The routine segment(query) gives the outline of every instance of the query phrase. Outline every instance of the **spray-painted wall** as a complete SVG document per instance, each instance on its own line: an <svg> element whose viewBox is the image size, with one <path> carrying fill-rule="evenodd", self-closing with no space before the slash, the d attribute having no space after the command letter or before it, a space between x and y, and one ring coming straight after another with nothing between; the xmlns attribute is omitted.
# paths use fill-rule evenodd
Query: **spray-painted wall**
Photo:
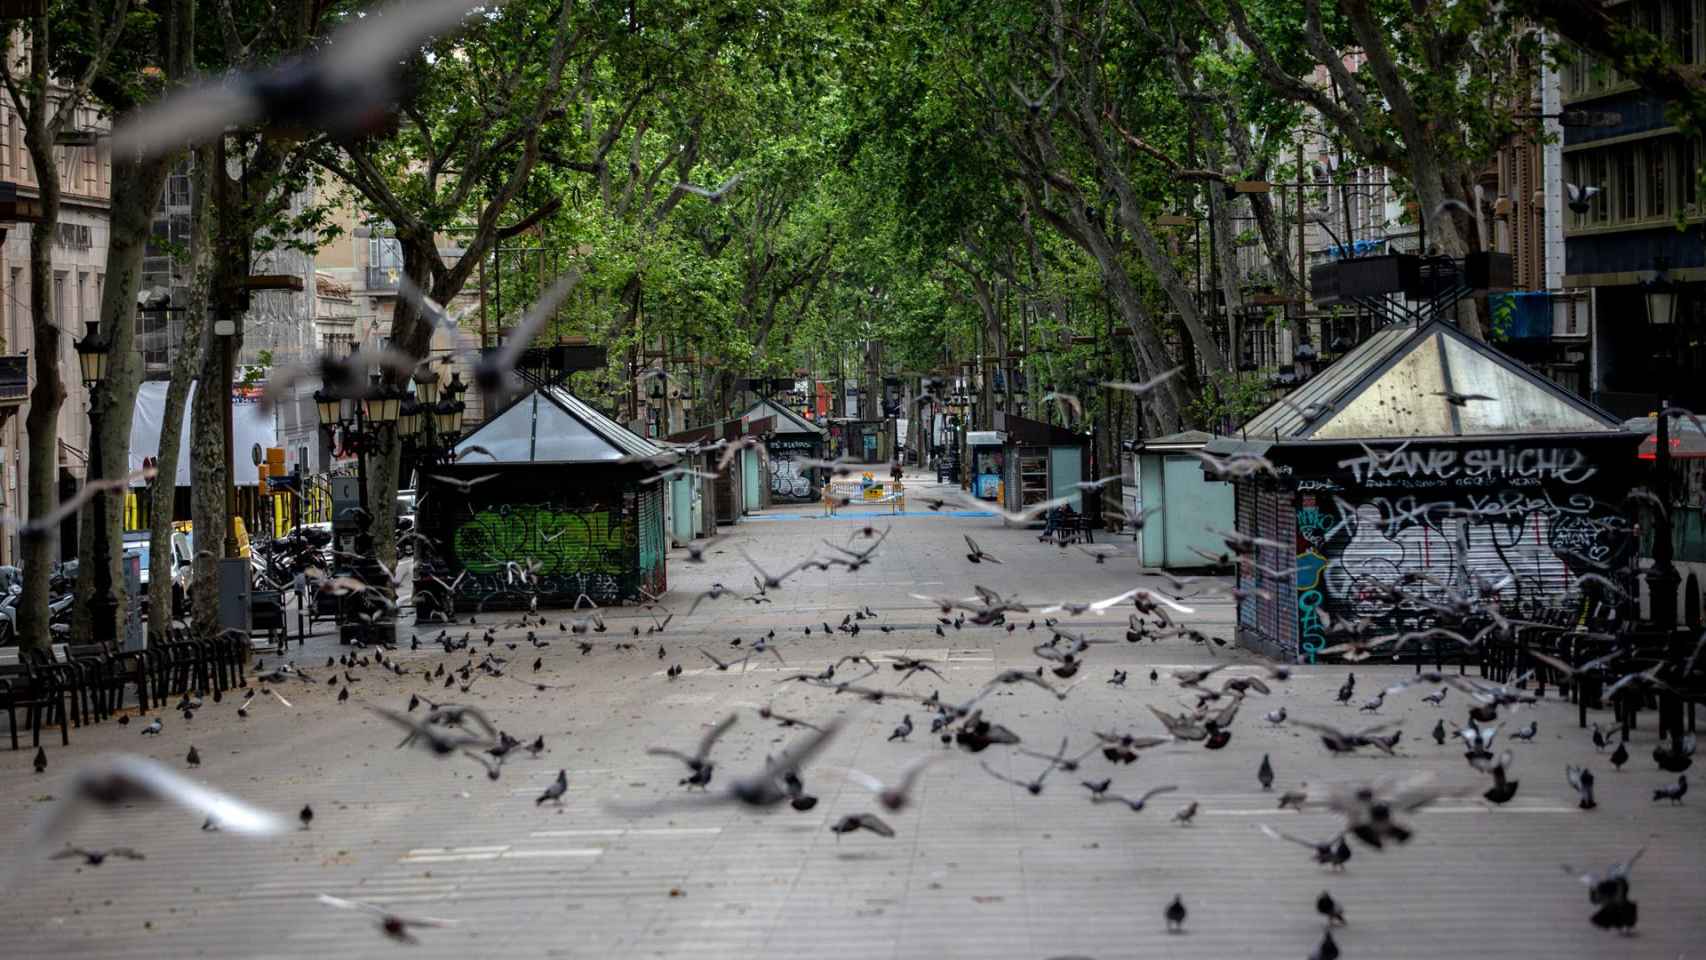
<svg viewBox="0 0 1706 960"><path fill-rule="evenodd" d="M815 501L821 496L817 469L802 466L800 460L808 458L822 458L822 440L818 437L795 435L775 435L766 441L769 458L769 486L772 500L776 502L791 502L795 503Z"/></svg>
<svg viewBox="0 0 1706 960"><path fill-rule="evenodd" d="M1576 612L1597 589L1578 582L1584 572L1616 577L1626 568L1636 542L1624 502L1626 472L1606 463L1593 452L1569 445L1522 446L1455 444L1366 451L1337 460L1312 476L1293 476L1279 488L1249 493L1255 508L1264 497L1291 523L1264 524L1262 533L1288 532L1293 552L1267 547L1258 559L1271 569L1295 568L1294 578L1254 604L1290 607L1263 618L1256 609L1240 612L1241 627L1274 626L1279 635L1261 637L1271 654L1313 662L1316 652L1337 640L1328 631L1333 622L1370 621L1376 634L1418 630L1440 622L1440 606L1478 585L1494 584L1506 615L1532 617L1562 609ZM1400 586L1410 598L1395 604L1389 597ZM1240 511L1240 526L1259 511Z"/></svg>
<svg viewBox="0 0 1706 960"><path fill-rule="evenodd" d="M503 478L480 483L463 494L443 484L429 485L423 525L438 542L436 551L440 578L449 583L462 576L454 595L458 610L524 607L536 596L540 606L570 606L583 593L601 605L641 599L641 589L655 596L665 591L664 536L661 484L641 487L636 483L585 484L584 475L599 468L581 467L507 469Z"/></svg>

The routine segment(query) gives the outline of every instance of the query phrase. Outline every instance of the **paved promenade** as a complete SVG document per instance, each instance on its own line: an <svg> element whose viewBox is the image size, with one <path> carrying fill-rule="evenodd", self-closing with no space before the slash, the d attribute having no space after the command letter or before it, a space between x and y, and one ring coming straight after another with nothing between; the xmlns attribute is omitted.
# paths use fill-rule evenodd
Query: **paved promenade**
<svg viewBox="0 0 1706 960"><path fill-rule="evenodd" d="M1495 751L1509 745L1521 786L1514 801L1494 809L1477 797L1490 780L1427 736L1437 719L1462 722L1466 700L1454 690L1441 708L1420 701L1426 686L1390 696L1373 717L1332 701L1347 669L1299 667L1270 697L1252 696L1234 725L1230 745L1210 752L1200 742L1159 746L1129 766L1094 756L1075 775L1054 771L1038 796L995 779L980 763L1021 781L1047 764L998 745L974 756L928 735L929 714L904 701L867 702L783 679L848 654L935 660L946 680L921 673L902 687L964 700L1005 668L1034 669L1031 646L1047 637L1022 614L1015 630L967 625L938 635L937 609L908 594L970 595L975 583L1040 604L1096 600L1158 578L1140 577L1129 536L1111 541L1121 554L1101 564L993 517L862 511L823 520L813 508L781 508L729 530L695 565L672 551L666 606L675 616L660 635L651 615L621 609L586 654L546 611L545 649L529 646L513 615L478 615L509 675L476 678L466 694L419 673L444 663L448 671L470 659L429 647L395 654L412 676L355 670L348 702L325 684L327 656L344 652L329 635L287 655L322 681L279 688L294 706L258 697L246 721L234 703L208 704L191 722L169 711L161 737L139 737L139 724L74 730L71 748L49 747L50 769L31 772L31 751L0 752L0 872L14 867L29 818L79 763L103 751L138 751L294 820L311 803L313 827L261 842L204 830L175 807L136 808L88 819L74 834L80 846L130 845L148 857L94 867L60 859L31 866L0 909L0 955L10 957L1306 958L1321 939L1316 895L1330 889L1350 922L1334 933L1344 957L1706 957L1706 797L1650 802L1651 789L1674 780L1650 760L1652 714L1621 774L1557 698L1506 717ZM1147 705L1179 711L1192 701L1168 674L1231 660L1221 675L1263 675L1264 663L1229 647L1217 652L1181 639L1094 646L1064 702L1027 683L1001 689L982 703L988 715L1051 752L1067 737L1074 753L1094 743L1092 730L1162 733ZM687 749L731 711L740 719L715 750L715 789L798 738L757 708L846 726L804 773L811 811L754 813L727 805L671 808L646 817L611 808L680 796L681 762L643 753L649 745ZM1475 789L1413 815L1411 844L1379 852L1359 845L1342 874L1313 864L1308 850L1262 836L1263 822L1291 833L1329 838L1343 821L1326 812L1275 809L1279 791L1426 771ZM547 750L536 759L517 749L496 783L474 761L395 749L399 731L362 706L404 707L412 692L486 709L498 726ZM684 614L713 582L749 589L751 572L736 547L772 570L827 551L867 523L892 532L871 565L853 573L806 571L769 593L775 602L705 601L691 619ZM1585 890L1559 864L1601 868L1647 846L1632 876L1641 922L1633 937L1596 930ZM887 780L925 754L940 758L924 772L908 809L880 811L897 836L829 832L842 814L880 812L872 796L841 773L851 767ZM1306 731L1263 721L1282 705L1294 717L1352 726L1393 721L1404 732L1397 756L1332 756ZM417 930L413 948L389 943L366 914L321 906L316 893L382 904L387 910L460 921L453 928ZM1178 785L1136 814L1121 804L1092 805L1079 781L1112 777L1116 793ZM1214 636L1230 637L1233 608L1223 596L1185 600L1196 611L1184 620ZM1598 777L1600 809L1584 812L1565 782L1565 763L1587 763ZM724 673L699 648L727 661L773 630L784 664L767 653ZM1409 667L1357 666L1358 703ZM1073 624L1108 639L1120 638L1129 606ZM1183 934L1168 934L1162 911L1177 892L1190 910ZM822 624L870 607L860 633L823 635ZM569 783L561 807L534 799L564 769ZM962 533L1004 562L971 566ZM1528 744L1504 735L1533 718L1539 734ZM1278 776L1271 793L1257 783L1265 753ZM918 729L904 742L887 738L906 713ZM893 689L899 674L885 666L869 683ZM1200 806L1189 826L1172 822L1185 803ZM183 757L193 744L205 762L189 771Z"/></svg>

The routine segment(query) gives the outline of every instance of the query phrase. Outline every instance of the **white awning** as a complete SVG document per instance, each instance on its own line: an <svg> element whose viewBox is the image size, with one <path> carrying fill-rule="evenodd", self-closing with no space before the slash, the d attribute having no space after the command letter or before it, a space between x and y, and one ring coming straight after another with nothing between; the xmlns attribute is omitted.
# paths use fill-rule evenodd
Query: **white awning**
<svg viewBox="0 0 1706 960"><path fill-rule="evenodd" d="M252 449L257 444L263 449L276 445L273 416L263 411L259 402L234 401L232 413L234 447L231 459L237 486L254 486L258 484L258 470L253 462ZM158 452L168 383L164 381L146 381L140 385L133 415L127 468L132 474L142 469L145 458L156 457ZM191 411L196 385L192 384L185 407L175 486L191 485L191 457L190 453ZM141 481L133 481L133 487L146 485Z"/></svg>

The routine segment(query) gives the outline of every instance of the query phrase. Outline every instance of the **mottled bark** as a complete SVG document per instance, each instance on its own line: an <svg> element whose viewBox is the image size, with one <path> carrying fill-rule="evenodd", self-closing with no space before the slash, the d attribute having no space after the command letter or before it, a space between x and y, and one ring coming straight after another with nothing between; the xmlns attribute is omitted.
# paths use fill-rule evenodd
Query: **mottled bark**
<svg viewBox="0 0 1706 960"><path fill-rule="evenodd" d="M35 164L43 220L31 228L29 268L33 322L32 360L36 381L30 395L30 406L25 422L28 441L27 514L31 519L49 516L58 506L58 416L66 395L59 362L62 348L60 328L54 323L52 251L52 238L60 207L60 187L57 169L44 143L42 152L49 161ZM49 584L59 545L59 524L52 524L20 539L24 591L18 600L16 624L21 648L46 649L49 644ZM38 153L35 144L31 144L31 155Z"/></svg>
<svg viewBox="0 0 1706 960"><path fill-rule="evenodd" d="M109 237L101 310L101 331L111 353L106 384L92 395L90 412L91 455L99 449L98 476L115 479L127 473L130 434L137 392L142 378L142 363L135 344L136 293L140 285L142 261L153 220L172 158L113 158ZM123 493L95 497L81 510L80 536L83 541L76 591L81 610L102 609L91 604L95 594L96 570L104 562L117 604L115 612L126 609L126 588L119 562L122 552ZM98 630L93 616L74 619L74 634L84 643L101 636L122 636L116 624ZM96 524L106 524L106 556L96 556Z"/></svg>
<svg viewBox="0 0 1706 960"><path fill-rule="evenodd" d="M258 184L240 183L231 176L222 144L214 145L207 202L212 208L211 237L222 254L214 258L209 294L209 314L191 408L191 507L194 553L191 591L192 635L202 639L217 633L218 561L227 557L226 540L231 524L227 497L231 478L224 432L224 415L231 402L233 362L242 345L241 301L236 294L250 271L249 244L257 225L249 194ZM253 161L245 166L244 177L257 179L261 198L271 194L272 175L281 164L275 154L263 160L258 170ZM215 328L222 319L233 322L231 334L221 336Z"/></svg>
<svg viewBox="0 0 1706 960"><path fill-rule="evenodd" d="M113 155L112 160L109 238L100 319L111 353L106 389L94 395L90 412L91 437L99 437L100 475L111 479L128 471L129 442L136 397L144 373L135 342L136 295L140 285L142 262L165 181L178 156L147 157ZM119 612L126 609L126 585L121 573L123 495L95 498L83 510L81 527L86 545L76 587L80 607L91 610L97 565L106 562ZM182 83L191 71L196 5L194 0L169 0L159 21L157 37L168 84ZM82 617L73 622L80 641L104 634L93 629L94 617ZM108 551L106 558L95 557L95 524L106 524ZM116 112L133 107L135 103L109 102ZM115 622L111 636L122 636Z"/></svg>
<svg viewBox="0 0 1706 960"><path fill-rule="evenodd" d="M60 368L61 334L54 320L52 289L52 249L61 206L61 184L55 142L87 97L93 79L105 65L121 33L129 0L118 0L109 6L106 17L90 16L89 50L80 75L70 78L61 91L50 88L49 67L52 58L51 28L55 26L45 9L28 22L28 76L20 78L12 73L17 60L11 43L24 33L22 27L0 39L0 79L22 121L24 142L36 177L40 218L30 229L30 260L33 363L37 377L26 422L28 457L26 510L31 519L47 517L58 507L58 415L66 396ZM21 648L45 649L50 642L48 586L59 540L56 524L20 538L24 596L19 599L16 624Z"/></svg>
<svg viewBox="0 0 1706 960"><path fill-rule="evenodd" d="M214 335L211 327L219 318L216 311L207 324L191 407L191 507L194 554L190 598L192 606L192 634L201 639L217 633L218 583L218 561L225 557L225 533L228 528L227 489L229 482L223 428L223 408L232 401L226 356L226 339L238 339L228 348L234 352L242 346L236 335L230 338ZM227 270L215 268L215 301Z"/></svg>
<svg viewBox="0 0 1706 960"><path fill-rule="evenodd" d="M174 361L163 410L156 476L150 486L150 582L148 588L148 618L151 643L168 640L172 613L172 579L174 563L170 545L176 498L176 481L183 420L190 389L204 354L213 266L211 235L212 206L204 201L192 207L191 234L190 295L181 345ZM191 196L207 197L214 154L209 146L197 149L193 161Z"/></svg>

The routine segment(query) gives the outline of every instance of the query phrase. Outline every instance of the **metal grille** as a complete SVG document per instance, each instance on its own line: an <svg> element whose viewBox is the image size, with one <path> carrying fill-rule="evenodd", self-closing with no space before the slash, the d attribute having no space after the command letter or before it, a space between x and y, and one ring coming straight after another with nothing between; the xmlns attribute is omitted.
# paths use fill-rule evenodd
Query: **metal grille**
<svg viewBox="0 0 1706 960"><path fill-rule="evenodd" d="M1535 618L1572 603L1580 592L1575 580L1583 570L1607 574L1625 561L1634 545L1614 491L1521 487L1458 491L1346 491L1333 498L1321 497L1302 539L1315 541L1321 559L1321 608L1337 621L1372 620L1381 631L1414 631L1438 623L1438 606L1478 584L1496 585L1505 615ZM1417 600L1395 606L1385 597L1408 576L1413 580L1404 587ZM1453 559L1459 544L1470 583Z"/></svg>
<svg viewBox="0 0 1706 960"><path fill-rule="evenodd" d="M1257 530L1256 490L1253 482L1242 480L1234 484L1236 530L1253 533ZM1253 595L1239 600L1237 610L1237 621L1240 634L1254 630L1258 627L1259 599ZM1253 587L1252 579L1240 566L1237 578L1239 588Z"/></svg>
<svg viewBox="0 0 1706 960"><path fill-rule="evenodd" d="M661 594L666 587L665 572L665 541L662 485L652 485L639 494L638 511L638 573L641 587L655 596Z"/></svg>
<svg viewBox="0 0 1706 960"><path fill-rule="evenodd" d="M1250 586L1260 586L1271 595L1266 601L1258 598L1256 630L1267 646L1268 655L1286 658L1296 653L1294 603L1288 602L1275 588L1282 585L1264 580L1260 583L1252 582ZM1256 492L1255 523L1258 537L1283 544L1293 542L1285 533L1291 526L1288 518L1282 518L1282 496L1276 491L1260 489ZM1257 555L1258 562L1265 567L1283 569L1292 566L1292 559L1281 549L1261 546ZM1285 497L1285 505L1289 508L1289 497Z"/></svg>

